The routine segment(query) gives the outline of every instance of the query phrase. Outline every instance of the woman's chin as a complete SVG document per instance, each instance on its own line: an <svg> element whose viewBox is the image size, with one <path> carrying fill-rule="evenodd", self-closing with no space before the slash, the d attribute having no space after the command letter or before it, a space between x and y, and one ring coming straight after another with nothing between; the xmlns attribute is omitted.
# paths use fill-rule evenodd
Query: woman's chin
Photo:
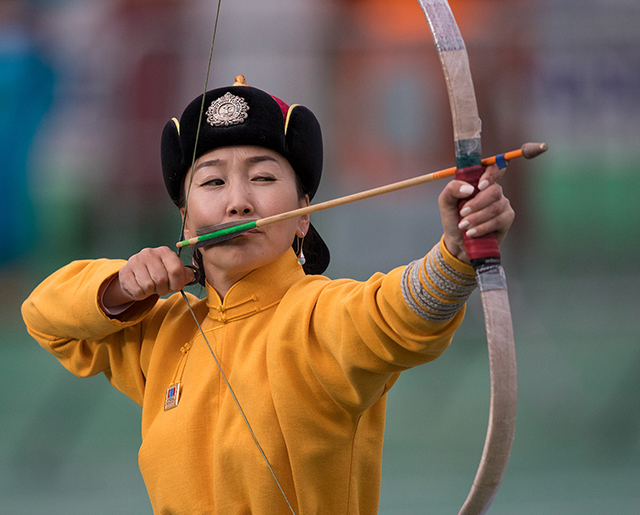
<svg viewBox="0 0 640 515"><path fill-rule="evenodd" d="M205 267L229 275L245 275L256 269L266 265L280 257L272 253L267 254L263 252L258 248L248 245L239 244L239 241L232 245L222 245L208 253L204 254Z"/></svg>

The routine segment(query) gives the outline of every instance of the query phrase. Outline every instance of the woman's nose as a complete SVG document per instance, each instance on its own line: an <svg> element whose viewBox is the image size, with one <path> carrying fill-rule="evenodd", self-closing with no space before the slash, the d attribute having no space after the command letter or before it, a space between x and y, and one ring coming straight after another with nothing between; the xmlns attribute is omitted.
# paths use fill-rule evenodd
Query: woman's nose
<svg viewBox="0 0 640 515"><path fill-rule="evenodd" d="M229 189L227 208L227 214L230 216L246 216L253 213L253 205L248 191L241 184L230 188Z"/></svg>

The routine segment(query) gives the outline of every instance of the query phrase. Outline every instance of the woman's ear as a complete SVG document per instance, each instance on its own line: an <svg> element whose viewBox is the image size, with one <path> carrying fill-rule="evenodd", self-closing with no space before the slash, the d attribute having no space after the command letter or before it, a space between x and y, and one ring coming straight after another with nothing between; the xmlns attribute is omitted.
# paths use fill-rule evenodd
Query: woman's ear
<svg viewBox="0 0 640 515"><path fill-rule="evenodd" d="M299 238L303 238L308 232L310 223L310 219L309 215L302 215L298 220L298 225L296 230L296 234ZM299 208L301 208L309 206L310 202L309 196L307 194L304 199L300 199L299 204Z"/></svg>
<svg viewBox="0 0 640 515"><path fill-rule="evenodd" d="M306 207L310 205L310 200L309 195L305 195L305 197L303 198L299 198L299 200L298 207L301 208Z"/></svg>
<svg viewBox="0 0 640 515"><path fill-rule="evenodd" d="M296 234L299 238L303 238L308 233L309 229L310 222L309 215L302 215L298 221L298 225L296 230Z"/></svg>

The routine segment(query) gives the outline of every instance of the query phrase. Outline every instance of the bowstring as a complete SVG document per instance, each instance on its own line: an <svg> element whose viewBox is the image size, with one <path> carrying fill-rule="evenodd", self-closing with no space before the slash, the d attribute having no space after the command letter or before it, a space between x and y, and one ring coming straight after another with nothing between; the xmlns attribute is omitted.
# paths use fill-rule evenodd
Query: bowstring
<svg viewBox="0 0 640 515"><path fill-rule="evenodd" d="M256 436L250 423L210 343L207 338L189 301L183 288L180 293L190 312L196 324L198 329L206 344L233 400L248 430L268 469L287 505L291 513L295 515L293 508L279 481L271 464ZM193 179L193 172L197 153L197 149L204 111L206 93L207 93L213 53L215 43L222 0L218 0L214 25L203 92L193 153L191 163L191 171L185 199L184 214L182 218L179 241L184 239L184 234L188 210L188 201ZM182 247L179 247L177 254L181 258Z"/></svg>
<svg viewBox="0 0 640 515"><path fill-rule="evenodd" d="M260 453L288 507L292 514L295 515L293 508L280 483L270 462L256 436L248 419L227 377L222 368L220 363L207 338L186 296L185 292L182 289L180 292L190 311L197 325L198 329L206 344L226 385L229 392L250 433L253 440Z"/></svg>
<svg viewBox="0 0 640 515"><path fill-rule="evenodd" d="M204 111L206 93L207 93L213 53L215 43L222 0L218 0L213 33L209 53L207 69L205 79L204 87L200 109L194 147L191 162L191 170L188 187L185 198L185 207L184 214L181 225L181 239L183 239L185 226L186 226L186 217L188 209L188 201L193 179L193 172L195 164L197 152L197 146L199 139L202 123L202 118ZM181 254L182 248L179 248L178 253L178 257Z"/></svg>

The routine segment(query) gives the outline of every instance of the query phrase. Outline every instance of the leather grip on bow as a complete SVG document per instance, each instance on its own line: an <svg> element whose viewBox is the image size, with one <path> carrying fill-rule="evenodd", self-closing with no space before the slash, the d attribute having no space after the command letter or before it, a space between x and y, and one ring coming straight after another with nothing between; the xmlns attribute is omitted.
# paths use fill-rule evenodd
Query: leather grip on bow
<svg viewBox="0 0 640 515"><path fill-rule="evenodd" d="M500 254L496 233L492 233L476 238L468 237L464 231L463 238L467 254L473 266L475 267L485 262L487 258L495 258L499 264ZM477 165L456 170L455 179L463 181L468 183L474 187L474 193L469 197L459 201L458 207L461 211L465 204L479 193L478 186L479 181L485 169L482 165Z"/></svg>

